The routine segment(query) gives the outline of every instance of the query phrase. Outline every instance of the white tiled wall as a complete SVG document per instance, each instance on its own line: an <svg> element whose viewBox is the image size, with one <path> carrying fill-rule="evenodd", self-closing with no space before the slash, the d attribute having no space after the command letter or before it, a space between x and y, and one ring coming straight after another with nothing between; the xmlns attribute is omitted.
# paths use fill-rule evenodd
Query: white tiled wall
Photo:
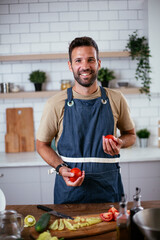
<svg viewBox="0 0 160 240"><path fill-rule="evenodd" d="M147 22L145 18L145 6L148 0L106 0L102 1L92 0L56 0L0 0L0 55L45 53L68 52L68 43L78 36L90 36L94 38L98 44L100 51L124 51L128 36L138 29L140 35L147 33ZM0 69L0 82L10 82L20 86L22 90L29 91L34 91L34 85L28 81L29 72L39 69L47 72L47 82L43 87L44 90L60 89L60 79L73 79L72 74L69 72L66 60L56 60L50 61L46 60L44 61L30 61L8 62L1 62ZM143 127L148 127L151 131L150 145L157 145L157 137L158 121L160 118L160 105L159 101L160 93L152 95L152 100L149 102L146 96L138 95L126 95L131 110L131 114L136 124L136 129ZM46 99L0 99L0 153L5 151L4 137L6 132L5 113L5 108L20 107L33 107L34 111L34 120L35 134L38 127L43 107ZM140 85L134 78L136 63L128 58L107 58L102 60L102 66L115 70L116 81L124 80L129 82L130 86L134 85L138 86Z"/></svg>

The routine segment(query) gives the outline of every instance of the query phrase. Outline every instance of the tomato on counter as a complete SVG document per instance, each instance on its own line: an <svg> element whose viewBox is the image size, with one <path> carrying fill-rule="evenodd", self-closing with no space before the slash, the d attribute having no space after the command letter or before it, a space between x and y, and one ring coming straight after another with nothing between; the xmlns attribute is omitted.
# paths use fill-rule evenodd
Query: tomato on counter
<svg viewBox="0 0 160 240"><path fill-rule="evenodd" d="M106 222L111 221L113 220L116 221L118 214L119 216L119 211L113 206L108 210L109 211L105 213L101 213L100 216L103 221L108 221Z"/></svg>
<svg viewBox="0 0 160 240"><path fill-rule="evenodd" d="M74 173L74 177L70 177L70 181L73 182L75 182L82 174L81 170L78 168L75 168L71 169L71 172Z"/></svg>
<svg viewBox="0 0 160 240"><path fill-rule="evenodd" d="M113 220L113 214L110 212L106 212L108 213L101 213L100 216L102 220L108 222L112 220Z"/></svg>

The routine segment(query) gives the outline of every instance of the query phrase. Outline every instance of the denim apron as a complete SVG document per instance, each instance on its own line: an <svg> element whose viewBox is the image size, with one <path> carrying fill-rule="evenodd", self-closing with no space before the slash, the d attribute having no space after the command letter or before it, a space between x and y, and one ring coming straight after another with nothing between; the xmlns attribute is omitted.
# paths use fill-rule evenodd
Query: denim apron
<svg viewBox="0 0 160 240"><path fill-rule="evenodd" d="M63 131L58 143L57 149L59 154L63 160L65 162L72 168L76 167L85 171L85 179L81 186L73 187L67 186L61 175L56 175L54 191L54 204L73 203L91 203L114 202L119 202L123 191L123 187L120 174L119 159L120 155L112 156L105 153L102 146L102 135L114 134L114 120L108 97L104 88L100 87L101 91L101 97L89 100L73 99L72 94L72 88L67 89L68 99L65 100L65 106L63 124Z"/></svg>

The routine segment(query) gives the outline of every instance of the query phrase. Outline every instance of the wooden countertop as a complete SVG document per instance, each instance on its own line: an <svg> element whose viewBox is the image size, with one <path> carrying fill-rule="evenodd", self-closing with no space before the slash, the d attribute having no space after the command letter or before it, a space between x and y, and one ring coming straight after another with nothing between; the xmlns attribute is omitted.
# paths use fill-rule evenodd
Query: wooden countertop
<svg viewBox="0 0 160 240"><path fill-rule="evenodd" d="M67 214L71 216L82 215L92 214L96 214L108 211L108 210L112 204L113 203L99 203L97 204L60 204L62 205L54 204L48 204L50 205L45 204L45 206L47 206L57 211ZM38 221L39 217L45 212L43 210L37 209L37 205L7 205L6 209L8 210L10 209L15 210L19 213L23 215L24 217L30 214L33 215ZM108 240L116 240L116 230L112 232L103 234L96 236L92 236L81 238L81 240ZM144 201L146 202L142 202L142 206L146 209L147 208L160 208L160 201ZM31 240L31 238L29 232L29 228L25 228L22 233L22 237L26 240ZM128 209L132 208L133 203L129 201L128 205ZM119 209L119 204L114 202L114 206L118 209ZM80 240L80 239L75 238L77 239L75 240Z"/></svg>

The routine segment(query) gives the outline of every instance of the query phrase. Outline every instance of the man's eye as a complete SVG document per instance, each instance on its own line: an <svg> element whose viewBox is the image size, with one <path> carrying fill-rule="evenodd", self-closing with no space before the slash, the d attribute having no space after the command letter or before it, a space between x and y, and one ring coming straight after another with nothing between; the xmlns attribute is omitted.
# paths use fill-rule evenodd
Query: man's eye
<svg viewBox="0 0 160 240"><path fill-rule="evenodd" d="M78 63L82 61L79 59L78 58L75 62L76 62Z"/></svg>
<svg viewBox="0 0 160 240"><path fill-rule="evenodd" d="M96 60L92 58L87 61L89 62L94 62Z"/></svg>

